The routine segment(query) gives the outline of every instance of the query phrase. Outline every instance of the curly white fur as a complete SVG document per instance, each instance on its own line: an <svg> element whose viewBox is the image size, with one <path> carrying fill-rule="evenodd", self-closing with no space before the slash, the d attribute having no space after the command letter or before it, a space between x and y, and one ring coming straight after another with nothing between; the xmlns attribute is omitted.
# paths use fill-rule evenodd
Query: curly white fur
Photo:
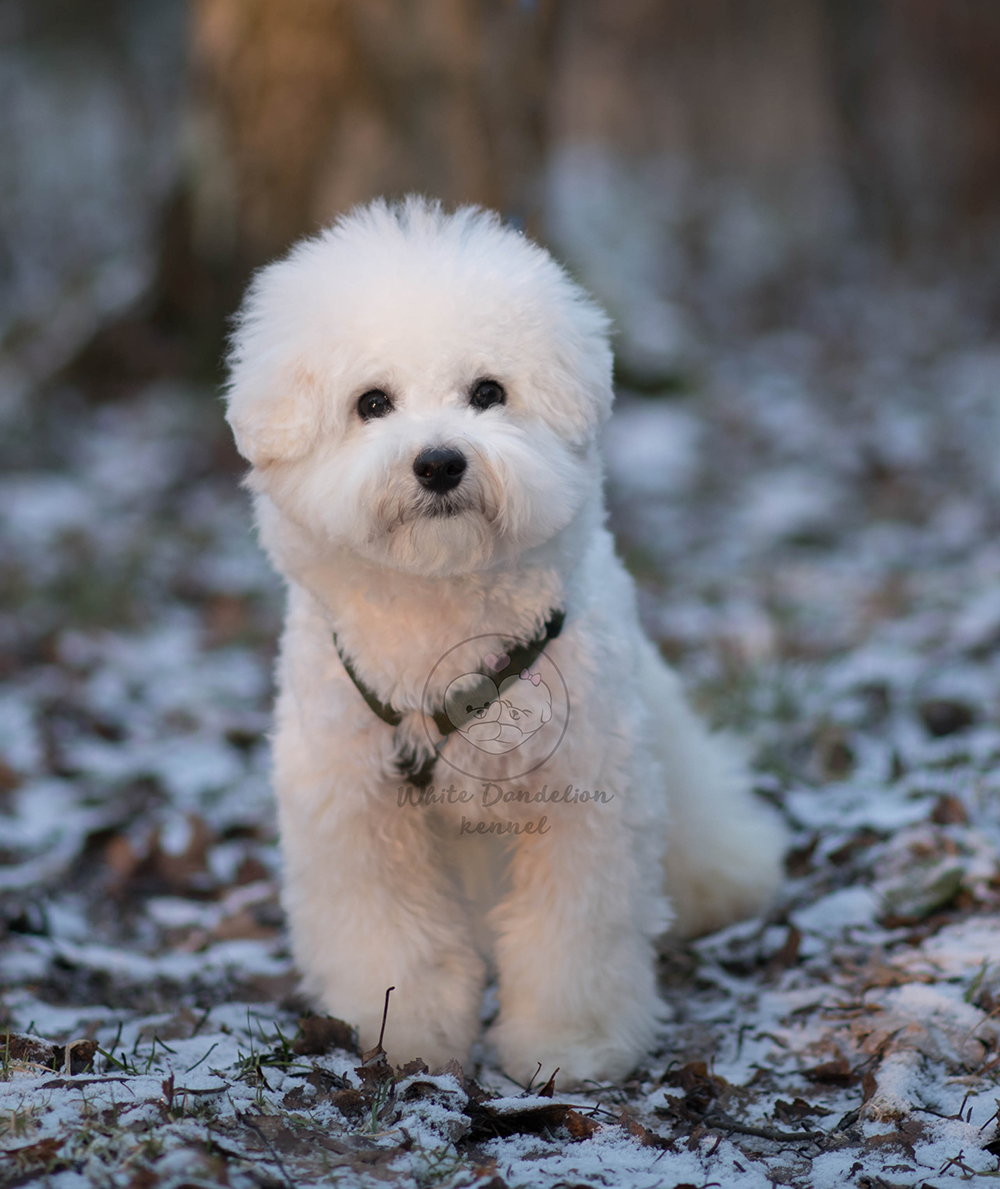
<svg viewBox="0 0 1000 1189"><path fill-rule="evenodd" d="M391 1060L465 1058L477 1033L480 998L489 967L499 979L500 1013L489 1035L503 1065L516 1078L559 1065L563 1084L624 1075L657 1039L661 1014L654 976L655 942L665 931L700 932L761 911L777 887L784 833L767 807L754 801L739 765L690 713L674 676L639 629L633 587L606 532L597 433L612 407L611 358L605 317L545 252L489 214L469 207L447 216L436 204L412 197L396 207L379 202L356 211L260 272L249 289L234 335L227 415L247 460L261 540L288 584L288 613L281 651L274 760L285 866L285 902L304 988L323 1009L359 1025L364 1046L375 1042L386 987L395 985L386 1042ZM545 723L528 721L539 698L528 689L503 704L504 747L477 748L474 729L446 736L429 790L406 789L397 767L400 756L442 743L432 717L457 679L538 635L554 609L565 609L565 627L523 679L547 697ZM416 455L435 446L460 449L468 467L453 492L429 492L413 474ZM395 729L373 713L344 669L332 633L364 684L405 717ZM391 412L365 421L358 413L358 397L374 388L389 395ZM469 395L484 377L503 386L506 402L479 410Z"/></svg>

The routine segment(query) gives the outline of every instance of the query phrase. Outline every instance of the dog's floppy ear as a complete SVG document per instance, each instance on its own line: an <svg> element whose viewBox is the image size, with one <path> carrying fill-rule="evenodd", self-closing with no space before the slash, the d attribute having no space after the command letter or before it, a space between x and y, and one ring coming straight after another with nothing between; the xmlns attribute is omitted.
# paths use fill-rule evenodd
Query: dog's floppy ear
<svg viewBox="0 0 1000 1189"><path fill-rule="evenodd" d="M580 443L592 439L610 415L613 399L613 357L609 340L610 321L598 305L562 272L559 292L561 318L552 325L550 333L555 346L552 371L540 384L546 389L543 410L553 428L573 441Z"/></svg>
<svg viewBox="0 0 1000 1189"><path fill-rule="evenodd" d="M596 315L589 336L581 338L574 351L566 351L560 360L561 367L570 378L570 386L574 396L561 411L561 423L581 440L591 438L603 425L610 415L614 397L612 380L613 358L607 338L606 323L603 314L595 310Z"/></svg>
<svg viewBox="0 0 1000 1189"><path fill-rule="evenodd" d="M311 355L307 333L308 318L303 317L299 259L309 242L295 248L288 256L259 270L249 286L234 324L228 357L230 373L226 391L227 417L241 454L256 467L297 459L310 450L321 432L324 406L323 384L310 365Z"/></svg>
<svg viewBox="0 0 1000 1189"><path fill-rule="evenodd" d="M261 468L277 462L291 461L307 453L319 435L322 405L321 387L317 377L301 364L272 369L263 364L253 375L246 366L234 365L227 393L228 408L227 419L233 431L238 450L253 466Z"/></svg>

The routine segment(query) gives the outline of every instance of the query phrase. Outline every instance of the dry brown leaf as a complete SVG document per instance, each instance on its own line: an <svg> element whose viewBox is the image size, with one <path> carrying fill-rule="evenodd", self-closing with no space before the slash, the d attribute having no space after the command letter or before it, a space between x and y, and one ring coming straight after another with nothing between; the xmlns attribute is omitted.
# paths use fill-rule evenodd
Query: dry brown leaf
<svg viewBox="0 0 1000 1189"><path fill-rule="evenodd" d="M411 1076L425 1074L429 1072L428 1067L423 1060L418 1058L410 1061L401 1067L397 1066L396 1071L396 1077L397 1081Z"/></svg>
<svg viewBox="0 0 1000 1189"><path fill-rule="evenodd" d="M557 1128L563 1124L569 1111L574 1108L568 1104L549 1103L499 1111L488 1102L470 1101L465 1108L465 1113L473 1122L467 1138L473 1143L492 1138L501 1138L517 1134L540 1134Z"/></svg>
<svg viewBox="0 0 1000 1189"><path fill-rule="evenodd" d="M358 1089L349 1088L332 1092L329 1097L329 1102L346 1116L355 1116L365 1113L368 1105L364 1096Z"/></svg>
<svg viewBox="0 0 1000 1189"><path fill-rule="evenodd" d="M632 1135L639 1140L642 1145L665 1149L673 1148L673 1141L665 1138L649 1130L636 1119L631 1114L627 1109L623 1109L619 1118L620 1125Z"/></svg>
<svg viewBox="0 0 1000 1189"><path fill-rule="evenodd" d="M357 1054L358 1044L355 1030L342 1020L324 1015L310 1015L299 1018L298 1022L299 1034L291 1046L296 1055L310 1056L324 1055L335 1049Z"/></svg>
<svg viewBox="0 0 1000 1189"><path fill-rule="evenodd" d="M813 1081L825 1084L845 1086L853 1084L857 1080L857 1076L846 1057L841 1056L837 1059L822 1063L802 1071L804 1076Z"/></svg>
<svg viewBox="0 0 1000 1189"><path fill-rule="evenodd" d="M784 970L793 967L798 961L800 948L802 940L802 932L794 925L790 925L785 940L780 948L771 959L771 966L777 970Z"/></svg>
<svg viewBox="0 0 1000 1189"><path fill-rule="evenodd" d="M574 1139L588 1139L599 1129L599 1123L575 1110L568 1110L564 1120L564 1125Z"/></svg>
<svg viewBox="0 0 1000 1189"><path fill-rule="evenodd" d="M704 1115L715 1100L724 1098L729 1089L729 1085L724 1078L709 1074L705 1061L692 1061L676 1071L669 1080L674 1084L678 1084L685 1092L685 1104L688 1109L700 1115Z"/></svg>
<svg viewBox="0 0 1000 1189"><path fill-rule="evenodd" d="M796 1097L791 1103L780 1099L775 1102L774 1109L774 1115L781 1122L786 1125L796 1124L807 1118L814 1116L820 1117L829 1115L833 1112L821 1106L814 1106L800 1097Z"/></svg>

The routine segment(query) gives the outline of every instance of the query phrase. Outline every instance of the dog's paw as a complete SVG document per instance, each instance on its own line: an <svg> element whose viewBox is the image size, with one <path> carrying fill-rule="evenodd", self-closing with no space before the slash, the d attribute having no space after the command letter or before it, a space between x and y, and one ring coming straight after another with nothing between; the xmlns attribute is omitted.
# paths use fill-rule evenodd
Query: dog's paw
<svg viewBox="0 0 1000 1189"><path fill-rule="evenodd" d="M414 1060L422 1060L431 1071L442 1068L453 1060L466 1067L469 1059L470 1041L468 1037L456 1035L450 1036L438 1029L419 1029L408 1035L398 1035L385 1041L387 1059L392 1066L401 1067Z"/></svg>
<svg viewBox="0 0 1000 1189"><path fill-rule="evenodd" d="M436 984L432 990L422 995L415 991L411 997L398 994L402 987L397 987L390 1004L383 1042L391 1065L402 1065L419 1057L432 1069L440 1067L453 1059L464 1064L479 1028L478 1009L478 992L473 998L464 994L459 986ZM374 1047L378 1040L382 1020L373 1016L361 1022L358 1034L363 1051Z"/></svg>
<svg viewBox="0 0 1000 1189"><path fill-rule="evenodd" d="M392 1066L400 1066L419 1058L432 1070L455 1060L464 1065L478 1027L478 1020L475 1011L450 1013L427 1010L427 1005L417 1005L414 1010L407 1010L402 1003L392 1002L382 1043ZM359 1027L359 1043L362 1053L377 1046L382 1018L373 1016L361 1020Z"/></svg>
<svg viewBox="0 0 1000 1189"><path fill-rule="evenodd" d="M314 976L305 989L323 1011L357 1025L361 1052L374 1049L381 1037L391 1065L402 1065L419 1057L433 1070L454 1059L464 1064L479 1029L479 1008L485 971L482 960L470 950L457 950L409 970L400 963L376 973L377 955L370 955L367 964L358 952L338 965L339 978L327 976L322 982ZM383 1028L386 983L392 988ZM343 973L350 970L356 976L349 984ZM357 976L367 974L367 982Z"/></svg>
<svg viewBox="0 0 1000 1189"><path fill-rule="evenodd" d="M629 1043L615 1037L597 1036L592 1032L573 1028L543 1029L518 1023L501 1021L488 1032L486 1040L495 1049L501 1068L522 1086L533 1080L547 1081L557 1069L556 1086L561 1089L575 1088L591 1082L617 1082L622 1080L646 1054L648 1042Z"/></svg>

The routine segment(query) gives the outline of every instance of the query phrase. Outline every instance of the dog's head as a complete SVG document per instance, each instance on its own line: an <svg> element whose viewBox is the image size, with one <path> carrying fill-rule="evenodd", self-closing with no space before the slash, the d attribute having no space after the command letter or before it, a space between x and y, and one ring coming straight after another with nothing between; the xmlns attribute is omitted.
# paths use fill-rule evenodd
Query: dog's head
<svg viewBox="0 0 1000 1189"><path fill-rule="evenodd" d="M412 197L396 207L380 202L361 208L256 274L238 318L230 358L228 415L239 449L252 465L248 483L317 543L349 548L379 564L416 574L449 574L481 569L546 541L566 525L601 481L593 440L611 405L611 358L605 317L547 253L489 213L469 207L447 216L438 205Z"/></svg>

